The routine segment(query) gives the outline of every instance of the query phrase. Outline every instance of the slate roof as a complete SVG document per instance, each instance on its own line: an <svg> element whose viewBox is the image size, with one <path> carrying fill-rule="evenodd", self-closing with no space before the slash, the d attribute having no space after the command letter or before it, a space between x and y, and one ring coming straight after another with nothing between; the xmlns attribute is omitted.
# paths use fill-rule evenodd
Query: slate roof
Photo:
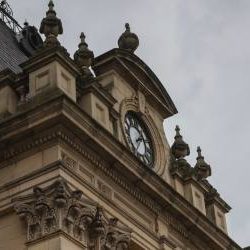
<svg viewBox="0 0 250 250"><path fill-rule="evenodd" d="M16 73L20 73L22 71L20 67L18 65L22 63L28 59L28 58L20 48L18 44L18 42L16 38L16 34L8 27L6 25L1 19L0 21L0 72L5 69L8 68L12 70L12 71Z"/></svg>

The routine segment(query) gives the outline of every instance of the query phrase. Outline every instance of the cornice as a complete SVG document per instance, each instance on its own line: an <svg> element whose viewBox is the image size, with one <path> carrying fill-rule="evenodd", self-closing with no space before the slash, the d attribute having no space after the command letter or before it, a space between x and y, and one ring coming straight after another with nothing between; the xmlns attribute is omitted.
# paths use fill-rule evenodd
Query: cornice
<svg viewBox="0 0 250 250"><path fill-rule="evenodd" d="M96 81L92 82L89 82L91 83L87 84L80 88L81 95L82 94L83 94L91 92L95 93L109 108L112 108L117 101L110 93L106 90Z"/></svg>
<svg viewBox="0 0 250 250"><path fill-rule="evenodd" d="M18 197L24 193L30 193L33 187L31 183L34 183L34 179L38 179L45 175L51 178L44 178L47 180L42 182L38 181L38 186L47 186L47 183L52 183L58 180L62 179L66 182L69 182L69 185L75 189L79 189L80 188L74 184L76 183L71 182L68 177L72 178L95 194L99 199L104 199L107 204L120 212L121 207L119 207L116 203L105 196L103 196L97 188L91 184L84 181L77 171L72 171L73 165L63 160L59 160L53 163L36 170L31 173L20 178L14 180L7 184L0 186L0 193L4 192L7 193L12 193L11 189L12 190L16 190L17 187L25 183L26 183L24 190L20 190L13 196ZM123 215L127 220L132 220L138 228L148 235L158 243L159 238L157 234L153 231L151 229L147 228L127 212L122 211ZM10 211L13 211L13 206L12 202L13 194L12 195L8 195L3 198L0 202L0 215L5 214ZM5 202L3 207L1 204L3 200L9 201L6 204ZM61 174L61 170L62 171L67 174L67 178L64 173L62 178ZM30 186L26 184L30 182ZM96 205L96 204L93 200L93 204ZM51 176L52 173L56 173Z"/></svg>
<svg viewBox="0 0 250 250"><path fill-rule="evenodd" d="M231 208L220 196L220 195L214 187L205 179L198 179L192 167L188 165L188 167L186 168L179 168L175 166L178 165L174 162L171 162L171 166L170 171L173 178L178 178L178 180L182 182L183 185L193 184L194 185L202 191L205 197L206 201L206 205L209 205L215 202L222 210L224 213L228 213L231 209Z"/></svg>
<svg viewBox="0 0 250 250"><path fill-rule="evenodd" d="M42 67L43 66L55 61L59 62L63 65L75 76L80 75L80 71L73 60L70 57L66 50L66 49L61 46L55 46L57 47L41 49L40 51L28 60L23 63L20 65L24 72L27 73L31 72Z"/></svg>

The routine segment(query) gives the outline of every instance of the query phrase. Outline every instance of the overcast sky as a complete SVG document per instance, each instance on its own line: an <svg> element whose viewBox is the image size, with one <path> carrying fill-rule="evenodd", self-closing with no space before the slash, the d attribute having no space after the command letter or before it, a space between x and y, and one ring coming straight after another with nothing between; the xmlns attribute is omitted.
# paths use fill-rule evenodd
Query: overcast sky
<svg viewBox="0 0 250 250"><path fill-rule="evenodd" d="M62 20L64 28L64 33L59 39L72 55L77 48L80 32L84 31L90 48L98 55L117 46L117 40L124 29L124 23L129 22L132 30L140 37L140 46L135 53L147 63L161 80L177 107L179 114L165 121L166 134L171 145L174 135L174 128L176 124L180 125L184 138L191 148L190 163L194 164L196 156L196 146L200 145L207 161L211 165L213 173L210 181L217 189L221 195L233 208L228 218L230 236L242 246L250 245L250 186L249 181L250 129L250 114L249 110L250 84L250 0L99 0L55 0L56 8L58 15ZM16 19L22 24L26 18L30 23L38 26L47 9L47 1L21 0L8 0L14 11Z"/></svg>

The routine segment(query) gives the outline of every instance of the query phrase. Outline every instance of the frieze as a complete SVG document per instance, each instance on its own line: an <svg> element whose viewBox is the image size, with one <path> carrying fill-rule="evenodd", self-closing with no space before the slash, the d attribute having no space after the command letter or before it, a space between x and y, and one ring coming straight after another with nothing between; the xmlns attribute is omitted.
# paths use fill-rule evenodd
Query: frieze
<svg viewBox="0 0 250 250"><path fill-rule="evenodd" d="M99 180L97 182L97 186L100 192L105 196L110 199L112 199L112 189Z"/></svg>

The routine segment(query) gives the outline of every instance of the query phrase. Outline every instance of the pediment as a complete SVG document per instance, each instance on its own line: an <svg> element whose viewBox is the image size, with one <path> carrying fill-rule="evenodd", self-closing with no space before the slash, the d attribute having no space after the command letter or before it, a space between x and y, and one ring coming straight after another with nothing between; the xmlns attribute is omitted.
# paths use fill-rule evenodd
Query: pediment
<svg viewBox="0 0 250 250"><path fill-rule="evenodd" d="M143 92L150 103L159 110L162 114L164 118L170 117L178 112L172 100L163 85L154 73L140 58L135 55L124 50L118 49L114 49L110 51L95 58L95 62L93 68L95 72L97 77L102 75L111 70L115 71L132 86L135 90L139 90Z"/></svg>

